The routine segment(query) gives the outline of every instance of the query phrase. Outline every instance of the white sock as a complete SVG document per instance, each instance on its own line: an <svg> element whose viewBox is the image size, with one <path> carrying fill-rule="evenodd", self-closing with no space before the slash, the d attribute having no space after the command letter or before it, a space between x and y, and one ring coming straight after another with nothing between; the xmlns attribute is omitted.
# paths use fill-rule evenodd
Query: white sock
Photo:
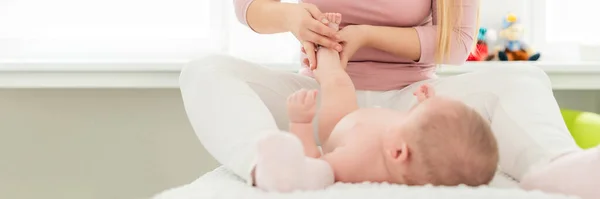
<svg viewBox="0 0 600 199"><path fill-rule="evenodd" d="M258 144L258 158L255 175L257 187L267 191L284 192L289 192L297 190L309 190L322 189L332 184L334 180L333 173L329 164L322 160L305 157L302 145L299 139L293 135L286 133L276 133L268 136L260 140Z"/></svg>

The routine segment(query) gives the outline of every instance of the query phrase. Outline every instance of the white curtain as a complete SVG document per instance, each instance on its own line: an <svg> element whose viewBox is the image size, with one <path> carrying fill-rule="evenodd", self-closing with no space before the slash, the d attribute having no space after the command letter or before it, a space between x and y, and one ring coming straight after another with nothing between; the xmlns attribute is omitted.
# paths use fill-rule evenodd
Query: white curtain
<svg viewBox="0 0 600 199"><path fill-rule="evenodd" d="M600 0L546 0L546 38L548 43L553 43L564 42L575 43L585 45L600 45Z"/></svg>
<svg viewBox="0 0 600 199"><path fill-rule="evenodd" d="M232 0L0 0L0 59L19 60L82 60L86 61L103 60L188 60L207 52L219 52L229 54L260 63L273 63L282 64L299 63L299 44L291 34L259 35L237 22L233 9Z"/></svg>

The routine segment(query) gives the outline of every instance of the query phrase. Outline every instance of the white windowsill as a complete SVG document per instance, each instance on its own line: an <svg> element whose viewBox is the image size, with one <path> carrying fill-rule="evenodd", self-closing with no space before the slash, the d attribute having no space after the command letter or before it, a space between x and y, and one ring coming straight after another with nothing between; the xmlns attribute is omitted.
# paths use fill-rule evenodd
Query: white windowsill
<svg viewBox="0 0 600 199"><path fill-rule="evenodd" d="M145 62L142 61L114 62L18 62L0 61L0 88L178 88L178 78L181 67L187 62L180 60ZM454 75L472 71L492 65L519 65L528 64L540 67L550 76L554 89L561 90L600 90L600 63L552 63L544 62L530 63L508 62L485 62L475 63L471 62L461 66L449 66L440 68L438 74L442 76ZM293 71L293 66L285 66L279 65L276 69Z"/></svg>

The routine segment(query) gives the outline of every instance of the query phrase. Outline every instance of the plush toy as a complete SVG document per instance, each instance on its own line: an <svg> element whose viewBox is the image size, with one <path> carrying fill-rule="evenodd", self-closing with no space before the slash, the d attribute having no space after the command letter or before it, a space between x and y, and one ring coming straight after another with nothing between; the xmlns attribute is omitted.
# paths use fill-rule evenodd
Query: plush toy
<svg viewBox="0 0 600 199"><path fill-rule="evenodd" d="M489 44L497 39L496 32L492 30L489 30L486 28L481 27L479 30L478 38L477 42L476 47L471 53L467 59L467 61L488 61L492 60L495 56L495 54L494 53L490 54L489 48Z"/></svg>
<svg viewBox="0 0 600 199"><path fill-rule="evenodd" d="M503 21L503 29L499 33L500 38L505 39L505 45L498 50L498 59L502 61L537 61L540 57L540 53L533 51L526 43L522 41L523 31L523 26L519 22L517 17L513 14L509 14Z"/></svg>

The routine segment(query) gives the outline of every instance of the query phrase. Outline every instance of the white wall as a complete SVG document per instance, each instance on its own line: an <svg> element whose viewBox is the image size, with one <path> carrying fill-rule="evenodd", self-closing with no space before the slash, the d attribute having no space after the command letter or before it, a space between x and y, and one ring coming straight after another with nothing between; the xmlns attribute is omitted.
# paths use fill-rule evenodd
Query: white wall
<svg viewBox="0 0 600 199"><path fill-rule="evenodd" d="M0 90L0 198L22 199L29 198L84 199L88 198L107 199L127 199L148 197L162 190L189 182L205 172L215 168L217 164L203 149L192 130L186 118L178 89L159 90Z"/></svg>

